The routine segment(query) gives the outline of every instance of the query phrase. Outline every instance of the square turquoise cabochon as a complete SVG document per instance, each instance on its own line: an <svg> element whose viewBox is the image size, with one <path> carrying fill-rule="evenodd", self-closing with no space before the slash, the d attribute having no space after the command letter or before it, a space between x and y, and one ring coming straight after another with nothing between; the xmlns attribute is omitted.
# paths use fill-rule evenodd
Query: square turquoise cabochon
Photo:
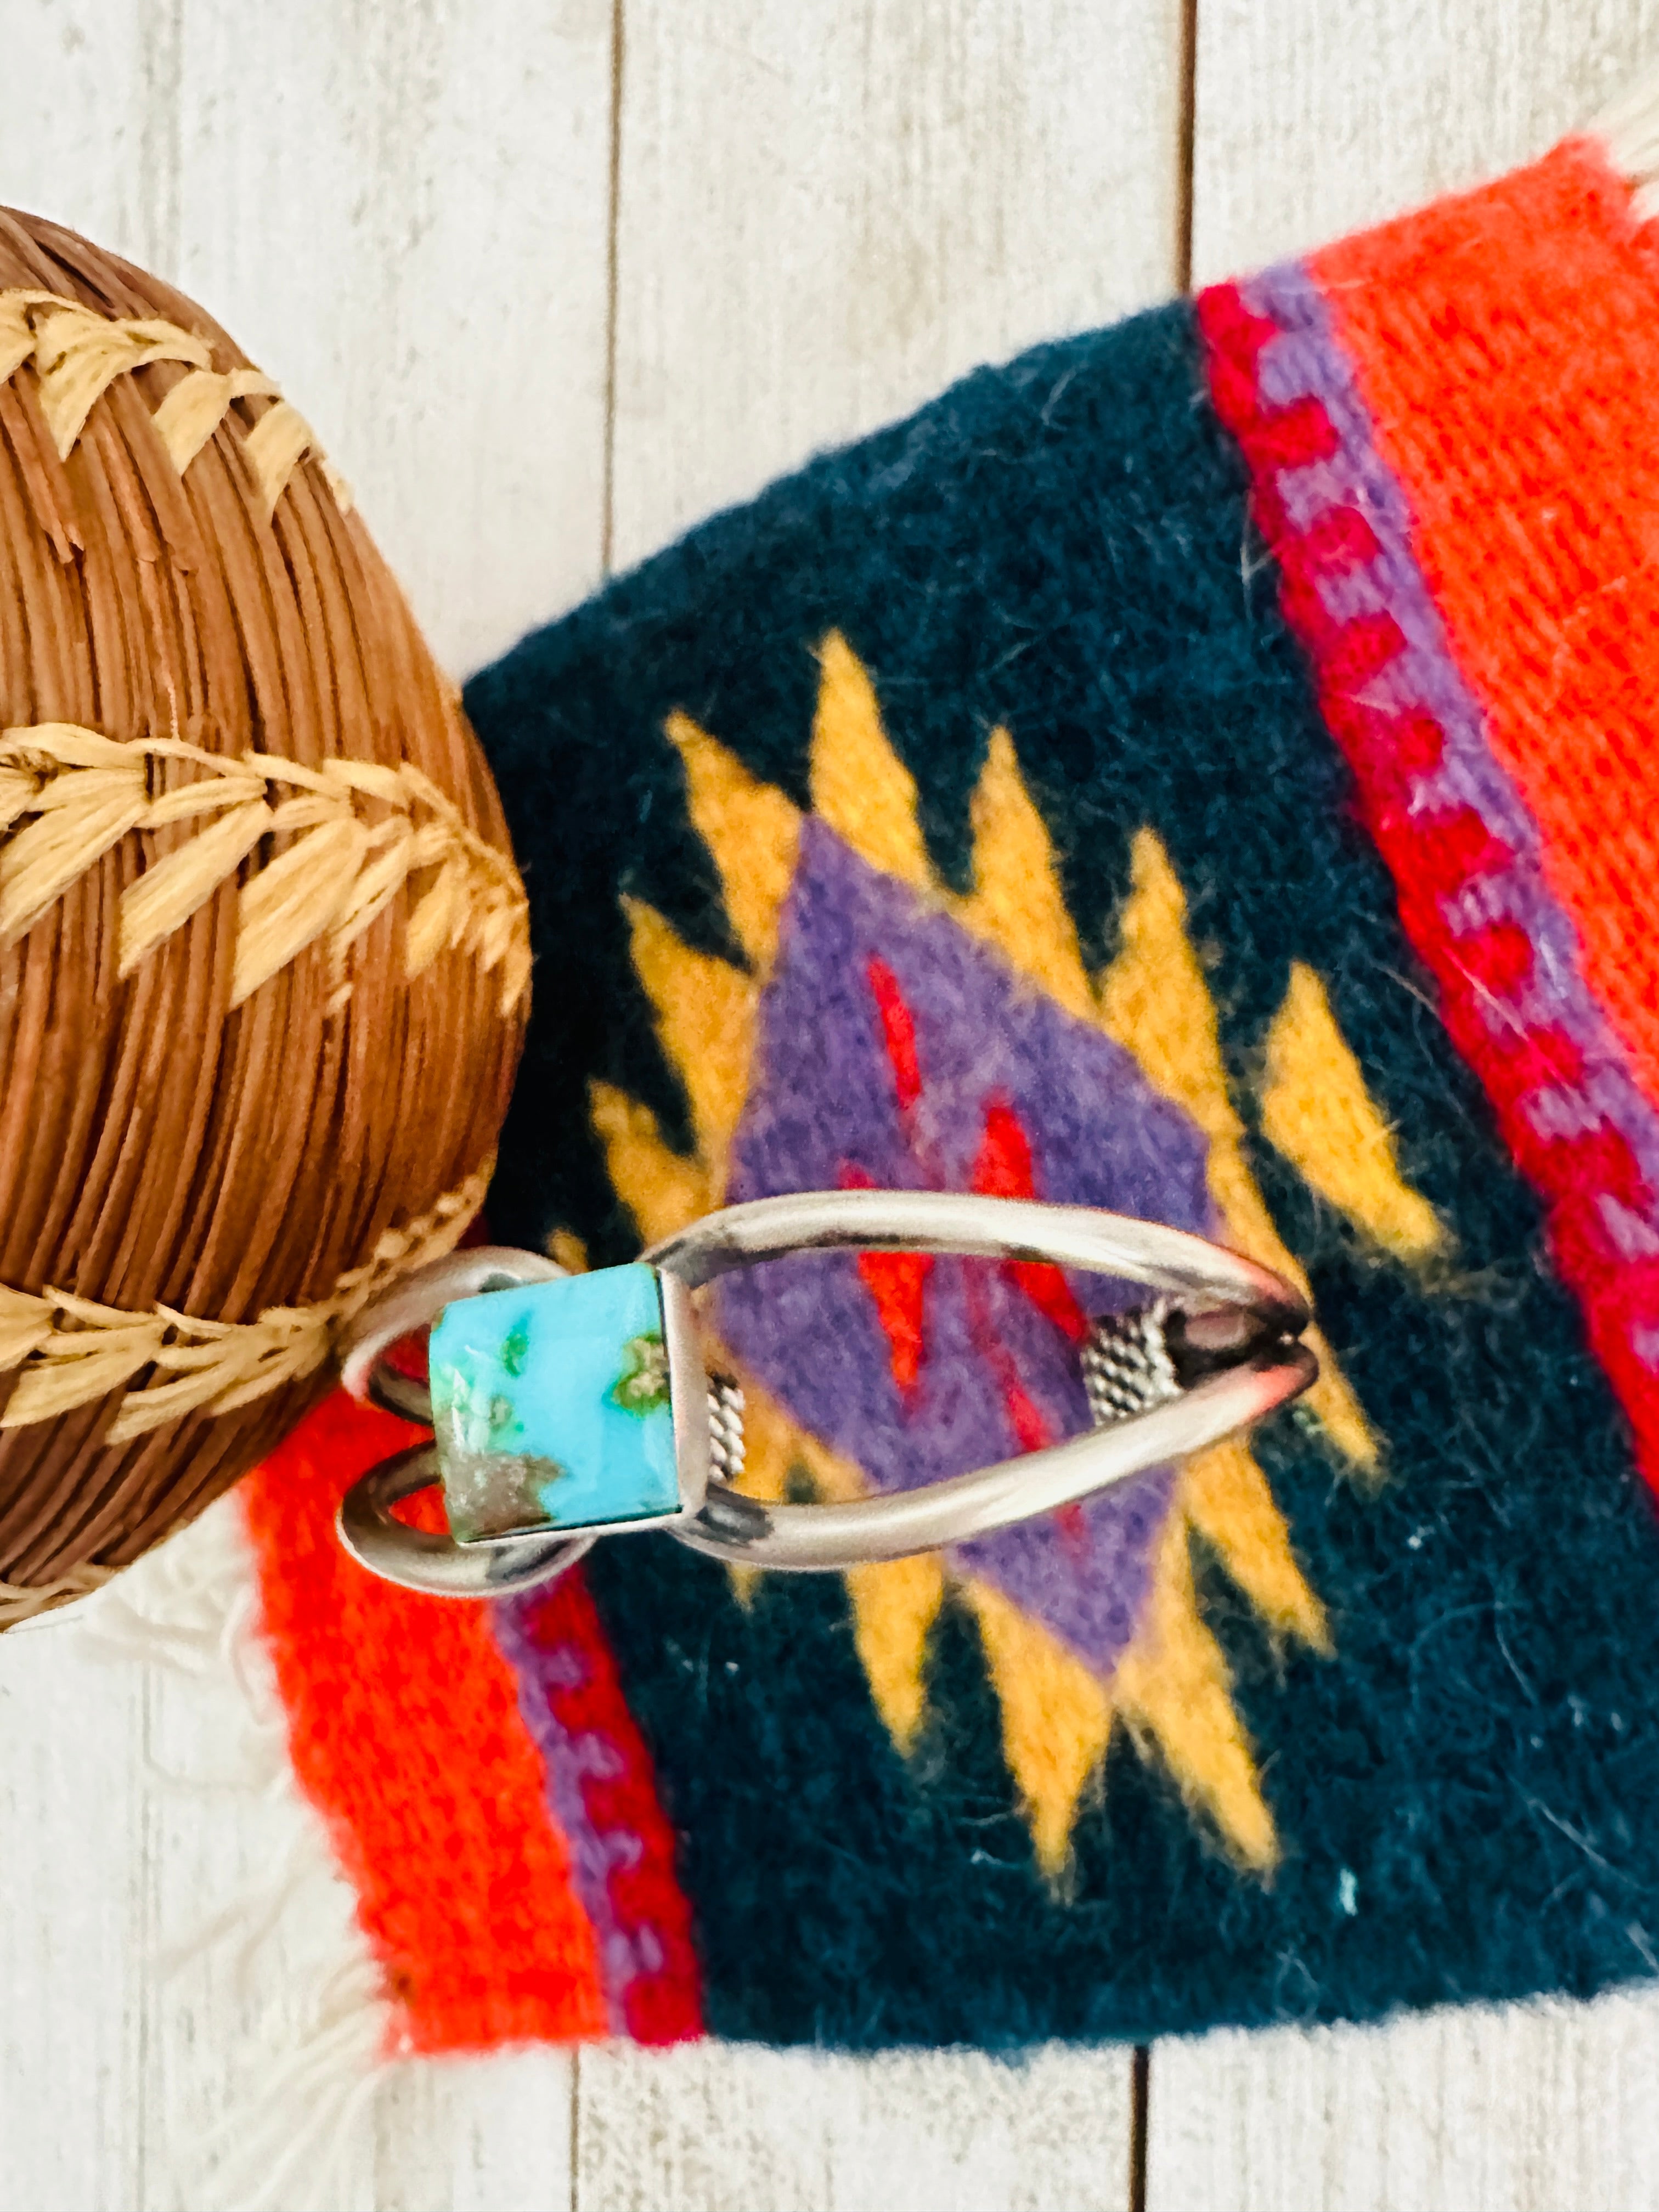
<svg viewBox="0 0 1659 2212"><path fill-rule="evenodd" d="M431 1333L428 1357L434 1420L452 1530L462 1540L537 1528L580 1528L671 1515L679 1502L659 1289L654 1269L633 1264L468 1298L447 1307Z"/></svg>

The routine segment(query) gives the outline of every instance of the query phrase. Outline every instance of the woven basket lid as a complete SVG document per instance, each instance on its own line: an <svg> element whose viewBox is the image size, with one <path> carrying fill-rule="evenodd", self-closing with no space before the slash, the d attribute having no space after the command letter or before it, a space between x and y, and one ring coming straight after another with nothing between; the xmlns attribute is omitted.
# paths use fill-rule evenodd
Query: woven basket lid
<svg viewBox="0 0 1659 2212"><path fill-rule="evenodd" d="M137 1556L236 1480L328 1386L337 1330L384 1282L454 1244L481 1200L523 1033L529 966L525 906L495 793L451 682L436 668L389 573L303 418L203 312L171 289L46 222L0 214L0 1625L79 1594Z"/></svg>

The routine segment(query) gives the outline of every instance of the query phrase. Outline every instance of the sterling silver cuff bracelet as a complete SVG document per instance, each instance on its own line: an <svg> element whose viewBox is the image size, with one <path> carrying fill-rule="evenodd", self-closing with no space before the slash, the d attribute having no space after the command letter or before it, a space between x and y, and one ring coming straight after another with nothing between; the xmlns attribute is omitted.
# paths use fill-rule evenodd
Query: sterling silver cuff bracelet
<svg viewBox="0 0 1659 2212"><path fill-rule="evenodd" d="M1167 1226L1091 1209L951 1193L854 1190L776 1196L712 1213L629 1265L575 1276L531 1252L488 1247L459 1253L419 1273L358 1319L344 1346L343 1382L356 1397L434 1429L434 1439L382 1462L348 1492L337 1516L340 1539L362 1565L395 1583L437 1595L500 1596L552 1579L602 1536L660 1528L694 1549L732 1563L793 1571L837 1570L952 1545L1069 1505L1143 1470L1182 1458L1258 1420L1309 1387L1318 1364L1299 1338L1311 1318L1304 1298L1279 1276L1224 1248ZM743 1394L734 1379L704 1370L691 1293L722 1274L798 1252L835 1250L933 1253L1052 1265L1146 1286L1150 1298L1094 1319L1079 1358L1094 1427L1054 1446L916 1488L834 1504L767 1504L742 1494ZM450 1534L422 1533L393 1516L394 1504L434 1482L441 1483ZM398 1340L428 1327L428 1383L400 1374L386 1356Z"/></svg>

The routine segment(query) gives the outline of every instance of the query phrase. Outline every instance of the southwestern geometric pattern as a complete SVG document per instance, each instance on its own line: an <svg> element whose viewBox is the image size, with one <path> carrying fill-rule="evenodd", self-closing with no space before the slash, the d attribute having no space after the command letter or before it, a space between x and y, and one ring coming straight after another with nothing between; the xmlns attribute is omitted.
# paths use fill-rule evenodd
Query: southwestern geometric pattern
<svg viewBox="0 0 1659 2212"><path fill-rule="evenodd" d="M532 902L536 1003L489 1212L492 1237L604 1267L722 1201L809 1186L970 1188L1115 1206L1214 1234L1309 1283L1322 1328L1319 1389L1254 1435L1033 1528L845 1577L734 1576L655 1535L604 1542L563 1584L485 1616L369 1584L331 1547L331 1498L397 1427L331 1407L248 1486L266 1611L302 1781L327 1811L413 2045L615 2033L878 2045L1146 2035L1226 2021L1374 2017L1400 2005L1595 1988L1655 1971L1659 1926L1659 1522L1642 1475L1659 1476L1659 748L1653 741L1659 588L1645 519L1659 512L1659 256L1600 147L1582 140L1509 179L1294 264L971 377L926 410L710 523L472 681L466 700L500 783ZM750 1400L748 1484L774 1497L892 1489L1043 1443L1085 1423L1077 1344L1112 1286L1047 1267L817 1255L727 1282L713 1322Z"/></svg>

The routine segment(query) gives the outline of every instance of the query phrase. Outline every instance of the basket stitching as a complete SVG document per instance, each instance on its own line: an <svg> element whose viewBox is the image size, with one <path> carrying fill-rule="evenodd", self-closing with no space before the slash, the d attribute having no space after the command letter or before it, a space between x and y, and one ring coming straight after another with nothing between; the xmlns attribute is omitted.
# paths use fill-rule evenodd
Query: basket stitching
<svg viewBox="0 0 1659 2212"><path fill-rule="evenodd" d="M0 1372L16 1371L17 1379L0 1411L0 1430L57 1419L76 1407L98 1401L147 1370L146 1380L125 1392L104 1437L117 1447L187 1413L222 1414L313 1372L329 1358L339 1330L397 1278L453 1250L483 1201L495 1164L493 1155L424 1215L383 1233L368 1261L341 1275L329 1297L304 1307L271 1307L250 1323L198 1320L159 1304L142 1313L107 1307L53 1288L34 1295L0 1286Z"/></svg>
<svg viewBox="0 0 1659 2212"><path fill-rule="evenodd" d="M14 289L0 291L0 382L32 362L39 379L41 408L60 459L66 459L80 439L93 405L118 376L162 361L189 364L192 371L167 394L152 416L164 450L182 476L239 399L258 397L276 402L251 428L242 444L269 520L301 459L308 450L322 467L343 513L351 507L350 491L329 465L309 424L262 372L251 368L215 372L210 341L161 318L110 318L77 301L45 291Z"/></svg>
<svg viewBox="0 0 1659 2212"><path fill-rule="evenodd" d="M121 896L118 971L124 977L204 904L268 836L292 832L295 842L250 872L240 887L231 1005L239 1005L309 944L327 937L333 981L331 1012L350 996L343 957L415 872L436 870L408 917L404 972L412 981L445 947L467 950L487 972L500 968L503 1013L519 1002L530 974L527 902L512 861L471 829L451 801L411 763L395 768L336 757L313 769L264 754L216 755L175 737L118 741L78 724L47 723L0 729L0 946L16 939L124 836L189 821L192 832L175 850L151 865ZM166 787L157 765L174 761L203 772L195 780ZM374 823L365 819L366 802L388 811Z"/></svg>

